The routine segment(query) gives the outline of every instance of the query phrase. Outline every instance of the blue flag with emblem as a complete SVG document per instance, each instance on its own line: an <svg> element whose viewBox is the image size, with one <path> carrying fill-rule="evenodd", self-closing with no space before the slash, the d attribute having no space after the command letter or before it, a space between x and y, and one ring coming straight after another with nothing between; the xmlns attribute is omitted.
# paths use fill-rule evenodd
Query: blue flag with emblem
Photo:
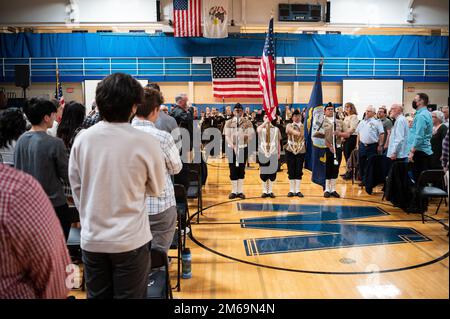
<svg viewBox="0 0 450 319"><path fill-rule="evenodd" d="M324 187L325 183L325 178L326 148L323 127L322 127L324 116L323 100L321 78L321 73L323 62L321 61L319 65L310 99L306 110L304 123L305 133L305 142L307 151L305 157L305 168L312 172L312 181Z"/></svg>

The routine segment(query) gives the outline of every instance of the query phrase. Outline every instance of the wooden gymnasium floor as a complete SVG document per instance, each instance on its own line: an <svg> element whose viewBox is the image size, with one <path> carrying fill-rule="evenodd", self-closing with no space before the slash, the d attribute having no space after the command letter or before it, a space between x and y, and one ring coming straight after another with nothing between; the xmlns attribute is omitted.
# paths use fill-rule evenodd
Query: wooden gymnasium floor
<svg viewBox="0 0 450 319"><path fill-rule="evenodd" d="M342 199L323 199L321 187L311 183L309 171L304 172L301 189L305 198L287 198L289 188L286 166L278 175L274 187L275 199L262 199L258 165L253 163L247 170L244 189L247 196L246 200L228 200L230 185L228 178L228 164L222 159L210 159L208 165L208 180L204 190L204 211L199 224L192 224L193 240L187 239L187 246L191 249L193 278L181 281L181 292L174 292L174 298L411 298L449 298L449 263L448 259L449 241L446 230L438 222L429 220L423 225L419 215L408 215L382 199L381 189L377 188L372 196L354 184L339 179L337 189ZM433 215L436 207L433 203L428 210L433 218L448 220L448 207L442 206L438 215ZM171 265L172 284L176 279L176 262ZM70 293L78 298L85 298L85 293L74 290ZM194 200L190 212L195 213Z"/></svg>

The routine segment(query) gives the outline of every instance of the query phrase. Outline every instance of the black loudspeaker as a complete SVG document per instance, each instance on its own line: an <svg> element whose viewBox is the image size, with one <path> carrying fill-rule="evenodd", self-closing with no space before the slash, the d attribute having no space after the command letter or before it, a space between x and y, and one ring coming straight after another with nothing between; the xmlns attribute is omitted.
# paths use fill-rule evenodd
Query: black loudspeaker
<svg viewBox="0 0 450 319"><path fill-rule="evenodd" d="M25 89L29 87L30 83L30 70L29 65L15 65L15 84L17 87L21 87Z"/></svg>
<svg viewBox="0 0 450 319"><path fill-rule="evenodd" d="M157 0L156 2L156 6L157 20L158 22L161 21L161 7L160 0Z"/></svg>
<svg viewBox="0 0 450 319"><path fill-rule="evenodd" d="M331 5L330 1L327 1L326 11L326 15L325 22L330 22L330 13Z"/></svg>

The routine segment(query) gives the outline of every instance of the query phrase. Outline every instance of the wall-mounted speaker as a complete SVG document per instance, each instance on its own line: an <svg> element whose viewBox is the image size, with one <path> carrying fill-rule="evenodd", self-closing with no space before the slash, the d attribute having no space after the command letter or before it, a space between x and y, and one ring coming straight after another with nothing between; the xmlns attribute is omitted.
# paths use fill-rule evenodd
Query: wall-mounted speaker
<svg viewBox="0 0 450 319"><path fill-rule="evenodd" d="M330 22L331 5L330 1L327 1L326 10L325 22Z"/></svg>
<svg viewBox="0 0 450 319"><path fill-rule="evenodd" d="M157 20L158 22L161 21L161 5L160 0L157 0L156 2L156 6Z"/></svg>
<svg viewBox="0 0 450 319"><path fill-rule="evenodd" d="M21 87L24 89L28 88L30 84L30 70L29 65L15 65L15 84L17 87Z"/></svg>

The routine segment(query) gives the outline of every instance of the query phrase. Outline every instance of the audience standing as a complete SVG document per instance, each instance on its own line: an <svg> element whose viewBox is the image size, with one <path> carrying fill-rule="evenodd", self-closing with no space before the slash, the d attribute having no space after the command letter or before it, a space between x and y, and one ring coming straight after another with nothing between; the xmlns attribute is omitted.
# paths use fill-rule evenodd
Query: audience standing
<svg viewBox="0 0 450 319"><path fill-rule="evenodd" d="M75 138L78 134L83 128L82 125L84 121L86 110L82 104L73 101L65 105L60 123L59 123L56 136L61 139L62 139L67 150L67 157L69 158L71 149ZM71 198L72 194L69 182L65 182L63 186L66 197Z"/></svg>
<svg viewBox="0 0 450 319"><path fill-rule="evenodd" d="M448 172L449 154L449 129L443 141L442 146L442 166L447 175L447 187L448 185Z"/></svg>
<svg viewBox="0 0 450 319"><path fill-rule="evenodd" d="M64 106L63 104L59 104L61 103L57 100L55 99L51 102L55 104L57 111L55 117L54 122L51 128L48 129L47 132L50 135L54 137L56 137L57 133L57 129L61 120L63 112Z"/></svg>
<svg viewBox="0 0 450 319"><path fill-rule="evenodd" d="M5 91L0 91L0 113L7 108L8 103L8 99L4 92Z"/></svg>
<svg viewBox="0 0 450 319"><path fill-rule="evenodd" d="M409 127L408 122L403 113L403 106L399 104L393 104L391 108L390 113L395 122L391 130L390 137L388 143L388 147L386 156L393 162L398 161L403 162L407 160L409 151L408 146L408 139Z"/></svg>
<svg viewBox="0 0 450 319"><path fill-rule="evenodd" d="M365 172L367 163L367 159L371 156L383 152L384 134L384 129L382 123L374 117L375 115L375 108L372 106L368 106L365 113L365 117L358 125L356 129L356 133L358 134L359 166L360 170L361 182L360 186L364 186L365 182Z"/></svg>
<svg viewBox="0 0 450 319"><path fill-rule="evenodd" d="M164 105L160 105L159 115L156 120L155 125L157 129L162 130L172 135L176 144L180 139L177 122L173 117L168 114L168 107ZM163 97L158 84L156 83L151 83L147 84L147 88L152 88L156 90L161 93L161 97L163 100Z"/></svg>
<svg viewBox="0 0 450 319"><path fill-rule="evenodd" d="M18 140L15 149L14 161L15 167L31 175L37 179L47 194L51 202L60 221L66 240L69 234L71 223L70 214L63 188L63 182L68 182L68 159L66 147L61 139L48 135L47 130L53 127L57 110L56 106L53 102L43 99L33 98L24 105L25 114L32 125L31 130L23 134Z"/></svg>
<svg viewBox="0 0 450 319"><path fill-rule="evenodd" d="M448 129L449 125L449 107L447 106L443 106L441 110L444 115L444 120L443 124L447 126Z"/></svg>
<svg viewBox="0 0 450 319"><path fill-rule="evenodd" d="M165 177L166 183L163 192L158 196L149 196L146 200L146 211L149 216L150 227L153 238L152 243L152 247L165 251L167 254L173 239L176 225L177 213L174 189L171 176L179 173L183 165L173 138L169 133L156 128L155 124L160 112L159 108L163 101L162 97L159 91L151 88L145 88L144 93L144 102L138 106L135 117L132 122L133 127L148 133L159 141L160 146L165 162Z"/></svg>
<svg viewBox="0 0 450 319"><path fill-rule="evenodd" d="M377 117L381 122L383 126L384 133L383 140L383 149L382 151L383 153L387 151L389 138L391 129L392 129L393 124L391 120L387 116L387 110L385 106L383 106L378 109Z"/></svg>
<svg viewBox="0 0 450 319"><path fill-rule="evenodd" d="M349 102L345 104L345 116L343 120L343 131L340 135L344 138L343 145L343 151L346 163L350 158L352 153L356 147L357 137L356 129L358 125L359 121L355 105ZM347 180L352 178L353 171L349 169L342 177Z"/></svg>
<svg viewBox="0 0 450 319"><path fill-rule="evenodd" d="M101 116L98 110L96 102L94 101L92 105L92 109L89 113L84 120L82 124L82 127L86 129L96 124L100 121L102 120Z"/></svg>
<svg viewBox="0 0 450 319"><path fill-rule="evenodd" d="M443 124L444 120L444 114L440 111L432 111L433 130L431 140L430 140L432 151L430 166L431 169L442 169L442 164L441 160L442 152L442 147L443 141L446 135L448 130L447 126Z"/></svg>
<svg viewBox="0 0 450 319"><path fill-rule="evenodd" d="M39 183L29 175L16 170L0 163L0 287L0 299L43 299L66 298L68 293L68 287L66 287L66 267L71 263L62 231L51 203Z"/></svg>
<svg viewBox="0 0 450 319"><path fill-rule="evenodd" d="M139 82L129 75L116 73L103 79L98 85L96 91L96 102L102 121L79 134L72 147L69 168L69 177L75 204L80 213L81 233L81 243L88 298L145 298L146 294L150 264L150 247L152 238L148 218L145 212L145 196L159 196L165 187L165 165L159 146L159 142L147 133L137 130L130 125L129 121L143 99L143 89Z"/></svg>
<svg viewBox="0 0 450 319"><path fill-rule="evenodd" d="M188 106L188 97L184 94L180 94L175 97L176 105L172 111L171 116L174 117L177 123L178 127L186 129L189 134L189 151L191 152L193 147L193 125L194 116L193 112L194 112L193 108ZM183 143L187 143L188 141L182 141ZM191 156L188 156L189 161Z"/></svg>
<svg viewBox="0 0 450 319"><path fill-rule="evenodd" d="M408 157L409 161L414 163L414 170L413 174L416 182L421 172L429 168L432 152L431 143L432 131L433 125L431 115L427 108L429 99L427 94L423 93L419 93L415 97L412 104L414 109L416 109L412 128L410 132L412 134L411 139L411 149Z"/></svg>
<svg viewBox="0 0 450 319"><path fill-rule="evenodd" d="M20 109L16 108L9 108L0 113L0 163L4 163L10 166L14 166L14 152L16 144L17 139L26 131L26 121L23 113Z"/></svg>

